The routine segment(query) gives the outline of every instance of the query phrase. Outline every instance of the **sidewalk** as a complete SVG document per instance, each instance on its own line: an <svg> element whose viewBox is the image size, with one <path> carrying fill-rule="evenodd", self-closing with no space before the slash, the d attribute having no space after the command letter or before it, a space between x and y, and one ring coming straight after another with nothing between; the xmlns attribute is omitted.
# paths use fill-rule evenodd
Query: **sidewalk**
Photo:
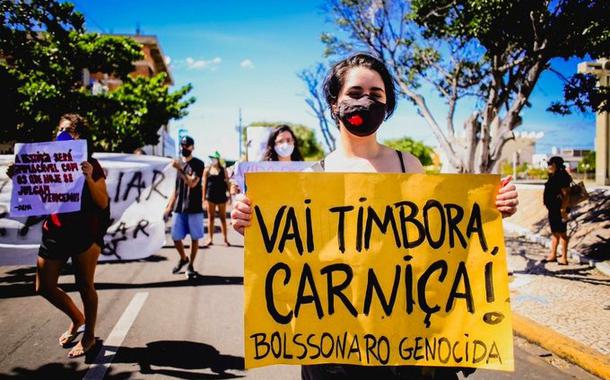
<svg viewBox="0 0 610 380"><path fill-rule="evenodd" d="M556 263L540 263L546 257L548 249L523 237L509 234L506 238L507 253L509 268L515 273L510 285L512 308L515 315L515 333L543 346L558 355L572 361L591 372L603 378L610 378L610 278L595 268L585 264L572 263L568 266L561 266ZM565 354L566 345L568 350L572 349L573 354Z"/></svg>

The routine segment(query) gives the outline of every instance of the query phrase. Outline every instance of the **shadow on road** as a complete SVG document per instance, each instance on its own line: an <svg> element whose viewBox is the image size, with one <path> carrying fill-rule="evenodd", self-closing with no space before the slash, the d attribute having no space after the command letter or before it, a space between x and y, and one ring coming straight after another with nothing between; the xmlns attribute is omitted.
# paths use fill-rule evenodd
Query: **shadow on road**
<svg viewBox="0 0 610 380"><path fill-rule="evenodd" d="M106 290L125 289L133 289L181 287L203 286L226 285L243 285L243 277L239 276L210 276L202 275L197 278L186 280L181 278L180 280L152 282L144 283L114 283L96 282L95 286L98 291ZM12 283L9 285L0 285L0 299L34 296L34 275L27 272L24 274L17 274L24 277L18 283L13 274L8 277L9 281L5 281L5 277L0 278L0 284L7 282ZM64 291L69 292L78 291L75 283L59 285Z"/></svg>
<svg viewBox="0 0 610 380"><path fill-rule="evenodd" d="M244 357L221 354L215 347L204 343L185 341L154 341L146 344L146 347L137 347L133 348L125 347L120 348L113 362L115 363L138 364L142 375L148 375L152 374L185 379L226 379L244 377L240 375L227 373L227 370L244 370ZM204 374L191 371L209 369L215 374ZM161 369L153 368L151 367L166 367Z"/></svg>
<svg viewBox="0 0 610 380"><path fill-rule="evenodd" d="M546 264L542 262L540 257L534 256L528 253L541 249L537 243L531 242L522 237L512 238L514 245L520 247L510 255L522 257L526 264L525 268L521 270L515 270L514 273L519 274L523 274L549 276L572 281L576 281L595 285L610 286L610 279L606 278L596 278L591 275L596 270L586 265L571 264L566 267L560 267L555 264Z"/></svg>
<svg viewBox="0 0 610 380"><path fill-rule="evenodd" d="M64 380L81 379L84 377L89 368L87 367L78 368L79 363L75 362L65 364L63 363L52 363L46 364L36 369L28 369L20 367L13 368L10 373L4 374L0 374L0 380L17 379L39 380L60 379ZM114 379L119 380L132 378L133 373L127 372L112 373L112 368L106 375L106 379Z"/></svg>

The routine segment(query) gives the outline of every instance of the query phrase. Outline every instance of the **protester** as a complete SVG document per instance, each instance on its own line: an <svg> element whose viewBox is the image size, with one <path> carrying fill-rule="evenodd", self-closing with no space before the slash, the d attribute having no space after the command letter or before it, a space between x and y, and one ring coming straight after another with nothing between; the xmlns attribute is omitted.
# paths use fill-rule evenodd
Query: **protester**
<svg viewBox="0 0 610 380"><path fill-rule="evenodd" d="M559 241L561 241L562 247L562 255L558 265L568 265L567 252L569 239L567 235L567 227L569 196L569 188L572 181L571 176L567 173L563 158L558 156L554 156L549 159L548 164L549 177L545 185L543 196L543 202L548 211L548 219L552 233L551 248L548 256L543 261L544 263L557 261L557 249Z"/></svg>
<svg viewBox="0 0 610 380"><path fill-rule="evenodd" d="M165 211L166 221L173 212L172 231L172 237L175 246L180 256L178 263L172 270L174 274L179 273L182 268L188 264L185 274L187 279L194 278L199 275L194 268L194 262L197 255L199 242L204 236L203 222L202 191L201 179L204 171L204 163L197 158L193 157L194 141L190 136L184 136L180 142L182 159L174 160L173 165L177 172L175 187ZM186 238L186 234L191 236L191 248L190 259L186 256L182 240Z"/></svg>
<svg viewBox="0 0 610 380"><path fill-rule="evenodd" d="M338 148L321 161L314 170L334 172L424 173L424 169L418 159L409 153L391 149L377 142L376 132L384 120L389 118L395 110L396 98L393 79L381 60L367 54L356 54L335 64L332 68L324 84L325 97L339 129L340 141ZM307 380L320 379L350 379L354 378L389 379L457 379L456 369L446 368L402 366L372 367L328 364L302 366L302 378ZM496 199L496 206L503 216L509 216L515 213L518 203L516 189L508 177L503 182ZM245 197L235 204L231 215L235 230L243 234L245 228L250 225L252 211L250 200ZM464 368L464 372L473 371Z"/></svg>
<svg viewBox="0 0 610 380"><path fill-rule="evenodd" d="M267 146L263 155L263 161L286 162L299 161L303 161L303 157L300 151L299 144L295 134L289 126L284 124L280 124L275 126L273 131L270 135L267 142ZM230 181L230 192L233 196L242 192L242 190L237 183Z"/></svg>
<svg viewBox="0 0 610 380"><path fill-rule="evenodd" d="M267 147L263 156L263 161L278 161L282 162L299 161L303 161L303 158L301 154L296 136L292 130L288 125L281 124L276 126L275 126L273 131L270 135L267 143Z"/></svg>
<svg viewBox="0 0 610 380"><path fill-rule="evenodd" d="M55 213L46 217L42 226L42 239L38 255L35 289L37 294L41 295L70 318L71 322L67 330L59 338L59 344L64 347L73 342L84 331L81 341L70 350L68 356L72 358L82 356L95 346L95 331L98 303L98 298L94 283L94 276L99 255L104 244L103 239L109 223L109 201L104 172L98 161L92 157L92 142L89 128L84 118L77 114L64 114L60 120L55 140L86 140L88 157L80 166L86 181L83 185L80 211L67 213ZM72 260L77 284L84 308L83 312L76 306L71 297L58 286L58 278L63 267L69 258ZM10 165L7 174L12 178L14 165Z"/></svg>
<svg viewBox="0 0 610 380"><path fill-rule="evenodd" d="M227 238L226 215L226 204L228 200L227 193L229 189L229 177L225 168L220 162L220 154L216 151L213 155L209 156L211 160L211 166L205 170L203 178L203 189L205 196L205 205L208 216L208 238L204 246L212 245L214 232L216 209L218 209L219 216L221 223L221 229L226 247L231 245Z"/></svg>

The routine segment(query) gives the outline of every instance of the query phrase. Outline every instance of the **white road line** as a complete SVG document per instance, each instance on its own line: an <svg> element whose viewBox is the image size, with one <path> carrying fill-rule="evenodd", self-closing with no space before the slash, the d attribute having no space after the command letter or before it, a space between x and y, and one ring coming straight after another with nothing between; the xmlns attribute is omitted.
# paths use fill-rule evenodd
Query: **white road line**
<svg viewBox="0 0 610 380"><path fill-rule="evenodd" d="M144 303L148 296L148 292L137 292L134 296L124 312L105 341L103 346L88 371L83 378L83 380L102 380L109 367L128 332L140 311Z"/></svg>

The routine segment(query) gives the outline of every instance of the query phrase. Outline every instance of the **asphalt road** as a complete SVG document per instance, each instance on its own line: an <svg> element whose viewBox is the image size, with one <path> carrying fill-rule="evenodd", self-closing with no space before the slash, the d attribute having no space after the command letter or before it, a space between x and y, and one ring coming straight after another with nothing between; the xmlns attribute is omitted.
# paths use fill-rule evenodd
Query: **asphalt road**
<svg viewBox="0 0 610 380"><path fill-rule="evenodd" d="M57 339L68 325L68 319L43 299L33 294L34 268L26 266L0 267L0 379L101 379L104 374L107 379L175 378L190 379L224 379L241 377L249 379L300 379L300 369L295 366L276 366L244 371L243 346L243 240L233 232L229 239L235 244L232 248L217 244L201 251L195 266L203 276L196 280L186 281L183 274L173 275L171 271L178 254L169 246L147 260L133 262L100 264L97 269L96 282L100 302L96 334L105 345L100 355L100 349L85 359L67 359L68 350L58 346ZM558 359L549 353L520 339L515 339L516 371L512 373L479 370L467 379L597 379L582 370ZM59 280L72 297L80 302L70 270L68 267ZM223 240L216 236L216 244Z"/></svg>

